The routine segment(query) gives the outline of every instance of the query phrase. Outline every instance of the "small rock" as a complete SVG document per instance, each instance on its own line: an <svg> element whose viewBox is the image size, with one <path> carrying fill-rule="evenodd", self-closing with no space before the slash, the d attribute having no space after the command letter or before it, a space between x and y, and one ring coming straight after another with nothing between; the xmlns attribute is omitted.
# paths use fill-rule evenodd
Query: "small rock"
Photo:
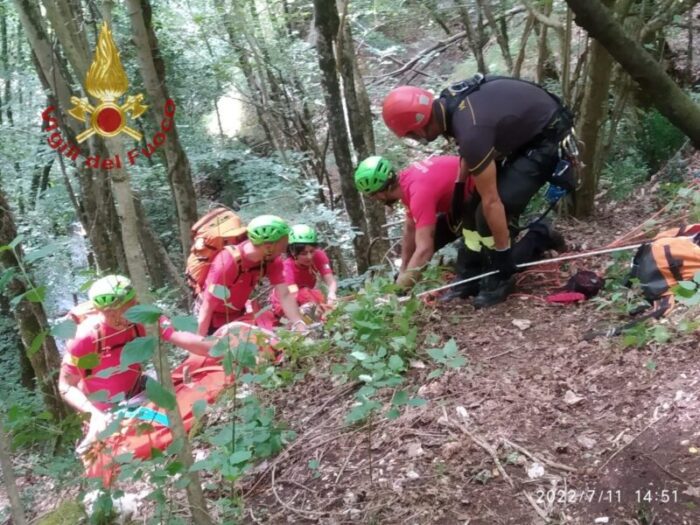
<svg viewBox="0 0 700 525"><path fill-rule="evenodd" d="M410 359L409 364L411 368L420 369L425 369L426 367L425 363L419 360L415 359Z"/></svg>
<svg viewBox="0 0 700 525"><path fill-rule="evenodd" d="M425 453L420 443L410 443L407 447L407 452L408 456L412 458L420 456L424 454Z"/></svg>
<svg viewBox="0 0 700 525"><path fill-rule="evenodd" d="M532 323L533 322L527 319L512 319L512 324L514 325L521 330L525 330L531 327Z"/></svg>
<svg viewBox="0 0 700 525"><path fill-rule="evenodd" d="M420 477L420 475L416 472L413 470L408 470L406 473L406 477L409 479L413 480L421 478Z"/></svg>
<svg viewBox="0 0 700 525"><path fill-rule="evenodd" d="M527 474L530 479L536 479L541 477L545 475L545 470L543 466L535 461L527 470Z"/></svg>
<svg viewBox="0 0 700 525"><path fill-rule="evenodd" d="M596 445L596 441L593 439L589 437L580 435L581 436L577 436L577 441L583 448L587 449L591 449Z"/></svg>
<svg viewBox="0 0 700 525"><path fill-rule="evenodd" d="M689 445L690 441L686 439L687 440L682 440L680 443L681 446L685 446Z"/></svg>
<svg viewBox="0 0 700 525"><path fill-rule="evenodd" d="M595 518L594 523L597 524L604 524L609 523L609 518L607 517L597 517L599 518Z"/></svg>
<svg viewBox="0 0 700 525"><path fill-rule="evenodd" d="M585 398L576 394L571 390L567 390L564 397L564 402L568 405L574 405L580 402Z"/></svg>
<svg viewBox="0 0 700 525"><path fill-rule="evenodd" d="M457 406L455 409L459 417L464 420L467 421L469 420L469 416L467 410L462 406Z"/></svg>
<svg viewBox="0 0 700 525"><path fill-rule="evenodd" d="M688 495L692 497L700 498L700 488L689 486L689 487L681 493Z"/></svg>
<svg viewBox="0 0 700 525"><path fill-rule="evenodd" d="M689 451L690 454L698 454L699 451L698 448L694 447L689 447L688 451Z"/></svg>

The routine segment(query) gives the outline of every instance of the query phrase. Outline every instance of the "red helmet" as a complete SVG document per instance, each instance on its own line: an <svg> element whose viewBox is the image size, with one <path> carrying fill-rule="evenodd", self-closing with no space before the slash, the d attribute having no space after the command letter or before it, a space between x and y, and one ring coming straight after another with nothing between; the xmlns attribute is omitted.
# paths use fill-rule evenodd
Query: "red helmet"
<svg viewBox="0 0 700 525"><path fill-rule="evenodd" d="M422 128L428 124L432 111L433 95L427 90L412 86L401 86L392 90L386 97L383 102L382 114L387 127L400 137L406 136L410 132Z"/></svg>

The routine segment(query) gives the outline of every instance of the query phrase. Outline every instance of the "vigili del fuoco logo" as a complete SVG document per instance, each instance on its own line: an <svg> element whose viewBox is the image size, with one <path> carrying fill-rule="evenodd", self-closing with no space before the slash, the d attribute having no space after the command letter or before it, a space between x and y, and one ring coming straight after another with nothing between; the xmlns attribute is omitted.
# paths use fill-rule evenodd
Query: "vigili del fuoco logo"
<svg viewBox="0 0 700 525"><path fill-rule="evenodd" d="M137 141L142 140L142 134L130 126L128 116L132 121L141 117L148 107L142 103L143 94L129 95L122 105L118 101L128 90L128 80L120 60L120 56L106 21L102 26L99 34L94 58L86 76L85 85L86 91L99 103L93 106L87 98L71 97L72 108L67 112L71 117L86 124L86 129L77 135L76 139L78 144L95 135L107 138L117 136L123 133ZM85 166L89 168L112 169L135 164L137 157L142 155L150 158L157 149L164 144L167 132L171 130L176 107L173 99L168 99L165 104L159 129L144 147L131 149L126 152L126 159L121 159L119 153L111 158L102 158L98 155L87 156L84 161ZM53 105L43 111L42 118L47 124L45 131L52 133L46 138L49 146L65 157L76 162L81 155L80 148L62 135L58 128L58 120L52 114L56 109Z"/></svg>

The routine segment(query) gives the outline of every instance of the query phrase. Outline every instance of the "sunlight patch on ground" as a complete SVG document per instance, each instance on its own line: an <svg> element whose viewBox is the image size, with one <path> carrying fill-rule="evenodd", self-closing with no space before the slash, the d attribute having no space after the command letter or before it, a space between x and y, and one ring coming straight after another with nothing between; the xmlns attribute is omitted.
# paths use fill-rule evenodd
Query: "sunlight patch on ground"
<svg viewBox="0 0 700 525"><path fill-rule="evenodd" d="M221 130L215 110L206 116L206 126L207 132L211 135L219 135L221 131L227 137L231 138L237 136L241 129L243 124L244 113L243 104L240 98L240 94L233 88L217 100L221 124Z"/></svg>

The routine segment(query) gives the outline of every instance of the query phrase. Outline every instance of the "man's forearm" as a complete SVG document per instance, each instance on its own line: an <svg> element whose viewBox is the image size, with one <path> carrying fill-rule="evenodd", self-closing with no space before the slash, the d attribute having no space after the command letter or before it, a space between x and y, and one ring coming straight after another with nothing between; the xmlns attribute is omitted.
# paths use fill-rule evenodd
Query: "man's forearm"
<svg viewBox="0 0 700 525"><path fill-rule="evenodd" d="M174 331L167 341L187 351L197 355L205 356L209 356L209 350L214 346L215 342L200 335L182 331Z"/></svg>
<svg viewBox="0 0 700 525"><path fill-rule="evenodd" d="M401 248L401 263L400 272L404 272L409 267L409 263L414 254L416 245L415 242L415 229L411 227L407 222L404 226Z"/></svg>
<svg viewBox="0 0 700 525"><path fill-rule="evenodd" d="M499 201L494 201L483 204L483 212L485 219L494 238L495 249L500 250L506 249L510 244L510 238L507 221L503 204Z"/></svg>
<svg viewBox="0 0 700 525"><path fill-rule="evenodd" d="M434 252L430 249L417 249L413 254L405 269L401 271L397 280L397 284L402 287L408 287L413 286L420 277L423 268L430 260Z"/></svg>
<svg viewBox="0 0 700 525"><path fill-rule="evenodd" d="M303 322L295 296L288 292L279 295L280 304L283 310L285 315L289 321L293 324L301 321Z"/></svg>

